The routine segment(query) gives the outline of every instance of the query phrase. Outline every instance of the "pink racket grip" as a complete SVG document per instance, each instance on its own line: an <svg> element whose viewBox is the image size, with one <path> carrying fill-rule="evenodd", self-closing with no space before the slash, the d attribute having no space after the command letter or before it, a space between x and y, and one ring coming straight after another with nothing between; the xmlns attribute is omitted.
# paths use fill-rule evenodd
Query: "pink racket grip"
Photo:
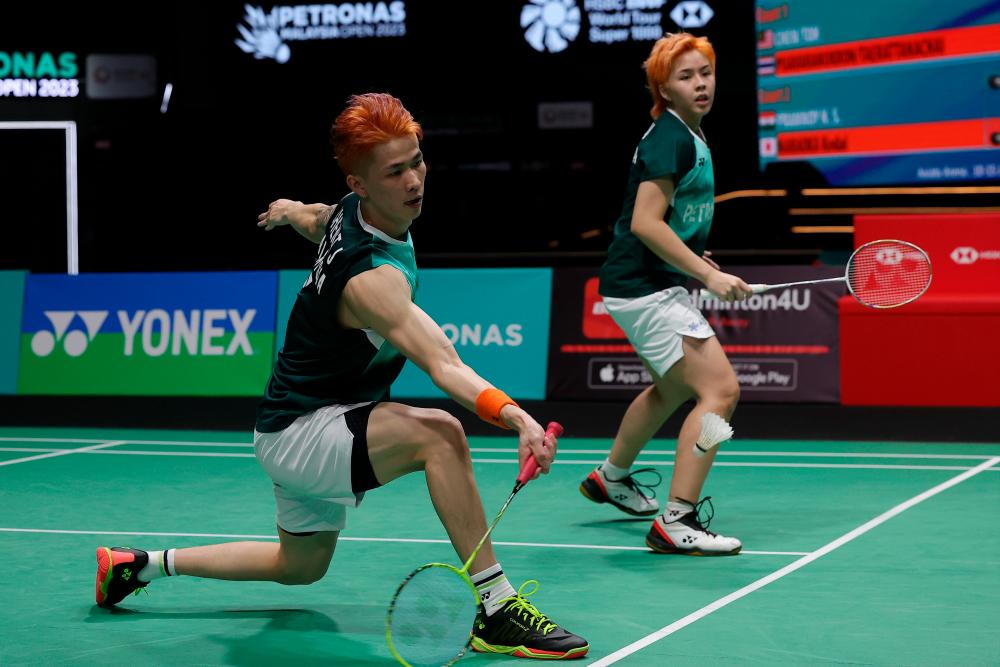
<svg viewBox="0 0 1000 667"><path fill-rule="evenodd" d="M529 455L517 478L517 482L521 485L526 484L534 475L540 466L533 455ZM564 430L562 426L558 423L553 421L548 424L546 431L546 436L551 435L557 438L561 436Z"/></svg>

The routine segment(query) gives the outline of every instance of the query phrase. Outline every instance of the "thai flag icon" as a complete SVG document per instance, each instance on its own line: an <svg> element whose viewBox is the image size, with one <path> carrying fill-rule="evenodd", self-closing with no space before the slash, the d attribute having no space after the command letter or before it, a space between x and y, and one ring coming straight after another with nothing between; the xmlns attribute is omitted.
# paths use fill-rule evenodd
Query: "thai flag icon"
<svg viewBox="0 0 1000 667"><path fill-rule="evenodd" d="M777 115L775 111L761 111L759 114L759 127L772 127L776 126L777 120Z"/></svg>
<svg viewBox="0 0 1000 667"><path fill-rule="evenodd" d="M776 60L774 56L759 56L757 59L757 69L758 75L771 75L775 74L776 68L775 64Z"/></svg>

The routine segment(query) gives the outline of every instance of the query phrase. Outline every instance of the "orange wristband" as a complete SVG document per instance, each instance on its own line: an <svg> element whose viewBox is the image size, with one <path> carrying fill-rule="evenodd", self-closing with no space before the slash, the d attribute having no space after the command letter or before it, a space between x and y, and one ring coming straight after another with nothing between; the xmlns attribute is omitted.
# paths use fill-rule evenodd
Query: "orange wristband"
<svg viewBox="0 0 1000 667"><path fill-rule="evenodd" d="M489 388L482 391L477 397L475 406L477 415L485 421L499 427L506 429L511 428L503 422L500 416L500 412L503 407L509 405L520 406L504 392L495 388Z"/></svg>

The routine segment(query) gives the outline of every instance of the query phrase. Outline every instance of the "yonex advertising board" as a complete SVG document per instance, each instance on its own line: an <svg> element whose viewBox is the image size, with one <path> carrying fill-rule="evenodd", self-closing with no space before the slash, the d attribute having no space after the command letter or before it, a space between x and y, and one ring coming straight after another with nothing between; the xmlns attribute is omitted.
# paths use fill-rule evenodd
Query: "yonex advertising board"
<svg viewBox="0 0 1000 667"><path fill-rule="evenodd" d="M270 370L274 341L277 276L276 272L231 272L220 273L29 275L26 282L20 341L19 393L77 395L248 396L261 394Z"/></svg>
<svg viewBox="0 0 1000 667"><path fill-rule="evenodd" d="M21 318L25 272L17 271L0 271L0 394L13 394L16 390L17 381L19 325Z"/></svg>
<svg viewBox="0 0 1000 667"><path fill-rule="evenodd" d="M417 302L441 327L453 344L463 361L488 381L499 387L516 399L544 399L549 328L552 270L545 268L532 269L429 269L420 271ZM445 396L419 368L408 362L391 391L393 398Z"/></svg>

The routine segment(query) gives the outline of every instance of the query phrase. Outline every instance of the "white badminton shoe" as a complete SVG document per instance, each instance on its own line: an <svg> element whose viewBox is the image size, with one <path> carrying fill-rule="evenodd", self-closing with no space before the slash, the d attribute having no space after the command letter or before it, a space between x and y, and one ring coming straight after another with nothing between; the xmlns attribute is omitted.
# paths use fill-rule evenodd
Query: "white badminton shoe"
<svg viewBox="0 0 1000 667"><path fill-rule="evenodd" d="M660 474L652 468L639 469L621 479L612 480L607 477L602 466L597 466L580 485L580 493L590 500L597 503L608 503L622 511L635 516L653 516L659 512L659 506L655 499L655 488L662 480ZM635 475L649 471L658 477L656 482L648 485L637 481Z"/></svg>
<svg viewBox="0 0 1000 667"><path fill-rule="evenodd" d="M697 556L715 556L734 555L740 552L742 544L739 539L720 535L707 529L714 514L714 509L708 496L695 505L688 505L678 508L679 503L668 503L668 509L655 519L646 538L646 545L655 552L666 554L681 554ZM708 503L708 516L703 520L698 516L704 503Z"/></svg>

